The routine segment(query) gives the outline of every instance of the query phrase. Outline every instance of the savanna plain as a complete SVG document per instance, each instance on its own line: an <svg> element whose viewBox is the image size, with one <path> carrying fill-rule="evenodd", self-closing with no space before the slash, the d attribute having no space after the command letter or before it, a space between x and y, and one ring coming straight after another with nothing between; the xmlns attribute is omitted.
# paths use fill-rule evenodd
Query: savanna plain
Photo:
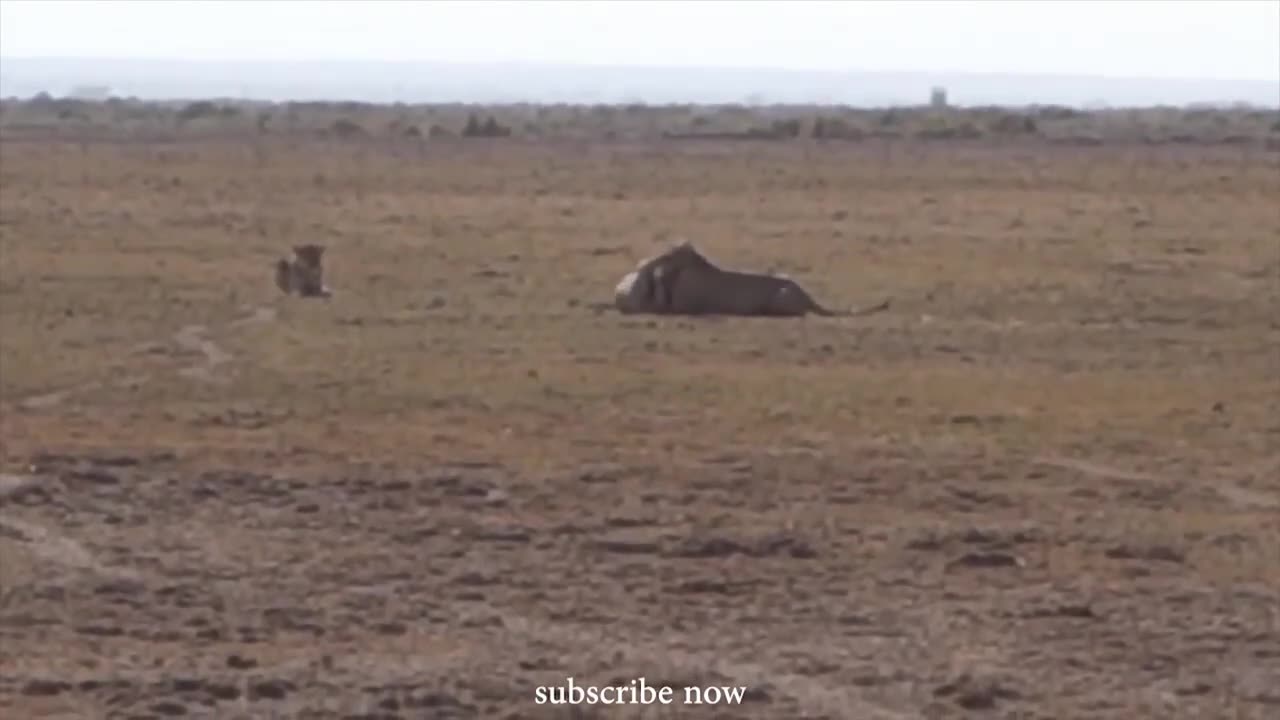
<svg viewBox="0 0 1280 720"><path fill-rule="evenodd" d="M327 135L264 132L243 135L115 136L21 133L0 139L0 472L0 713L6 717L608 718L1275 718L1280 701L1280 153L1259 144L1050 143L1040 139L865 137L856 141ZM724 267L790 274L828 306L849 308L894 298L888 311L860 318L766 319L621 315L611 307L614 284L639 260L685 238ZM746 686L739 705L537 706L535 688L576 683ZM273 261L301 243L323 243L330 300L284 296L272 282Z"/></svg>

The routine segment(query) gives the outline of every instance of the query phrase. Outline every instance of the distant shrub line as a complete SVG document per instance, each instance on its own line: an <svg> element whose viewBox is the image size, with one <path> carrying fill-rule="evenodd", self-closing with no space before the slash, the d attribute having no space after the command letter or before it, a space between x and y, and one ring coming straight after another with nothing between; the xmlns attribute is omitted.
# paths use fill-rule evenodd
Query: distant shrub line
<svg viewBox="0 0 1280 720"><path fill-rule="evenodd" d="M270 103L231 100L155 101L113 98L103 101L55 98L44 94L28 99L0 100L0 132L37 134L148 137L254 135L316 135L343 140L392 139L425 141L444 138L479 140L503 138L633 140L660 138L685 141L862 141L875 139L1037 141L1074 145L1096 145L1112 142L1257 145L1280 151L1280 110L1245 106L1084 110L1055 105L1024 108L925 106L868 109L826 106L664 105L545 105L523 104L480 106L461 104L386 105L352 102L304 102Z"/></svg>

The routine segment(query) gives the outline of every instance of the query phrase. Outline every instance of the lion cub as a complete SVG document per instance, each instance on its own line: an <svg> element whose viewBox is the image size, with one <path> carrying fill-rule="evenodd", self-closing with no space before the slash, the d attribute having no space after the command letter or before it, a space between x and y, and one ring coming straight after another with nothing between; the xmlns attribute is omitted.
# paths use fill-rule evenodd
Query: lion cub
<svg viewBox="0 0 1280 720"><path fill-rule="evenodd" d="M322 259L325 247L314 244L294 245L292 258L282 258L277 261L275 269L275 281L280 290L286 294L296 293L301 297L330 297L332 293L328 287L324 285Z"/></svg>

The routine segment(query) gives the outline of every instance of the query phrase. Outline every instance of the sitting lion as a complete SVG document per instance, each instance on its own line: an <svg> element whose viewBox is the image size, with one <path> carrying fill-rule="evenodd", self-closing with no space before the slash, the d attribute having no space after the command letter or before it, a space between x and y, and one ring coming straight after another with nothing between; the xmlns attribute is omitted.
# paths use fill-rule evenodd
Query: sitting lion
<svg viewBox="0 0 1280 720"><path fill-rule="evenodd" d="M862 310L843 312L832 311L820 305L795 281L785 277L725 270L718 267L696 250L690 242L685 241L661 254L641 261L635 270L625 276L615 288L615 306L625 314L731 315L767 317L795 317L810 313L826 316L859 316L888 309L890 300Z"/></svg>
<svg viewBox="0 0 1280 720"><path fill-rule="evenodd" d="M323 273L322 258L325 248L315 244L294 245L292 259L282 258L276 262L275 281L280 290L286 294L296 293L301 297L331 297L331 291L323 284Z"/></svg>

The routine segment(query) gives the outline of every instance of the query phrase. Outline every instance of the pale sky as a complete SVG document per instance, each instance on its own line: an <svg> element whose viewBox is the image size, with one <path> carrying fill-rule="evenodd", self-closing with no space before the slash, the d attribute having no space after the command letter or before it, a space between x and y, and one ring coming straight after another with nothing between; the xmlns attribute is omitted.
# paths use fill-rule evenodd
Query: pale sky
<svg viewBox="0 0 1280 720"><path fill-rule="evenodd" d="M1280 81L1280 0L1101 0L903 1L841 0L822 2L747 0L634 0L539 2L531 0L402 0L394 2L322 0L136 1L0 0L0 57L102 57L253 60L421 60L471 62L523 61L605 65L662 65L850 70L1081 74L1107 76L1248 79Z"/></svg>

